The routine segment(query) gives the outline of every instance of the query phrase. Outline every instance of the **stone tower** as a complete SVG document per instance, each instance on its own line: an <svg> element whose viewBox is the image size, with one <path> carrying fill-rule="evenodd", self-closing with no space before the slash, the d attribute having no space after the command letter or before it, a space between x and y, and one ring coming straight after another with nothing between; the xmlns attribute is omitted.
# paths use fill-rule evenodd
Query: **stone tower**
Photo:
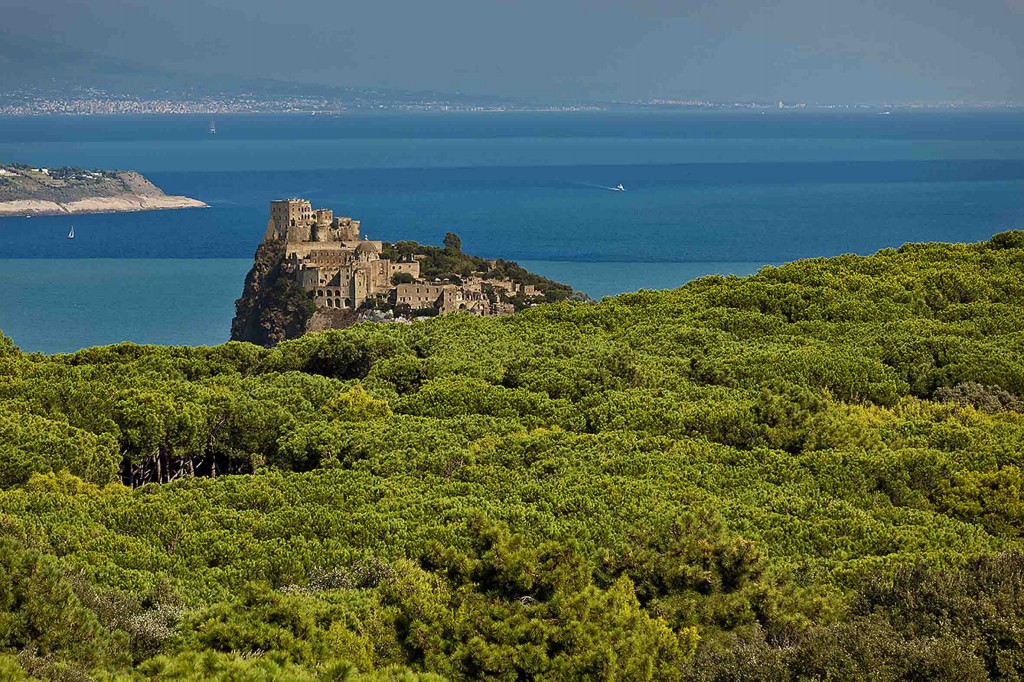
<svg viewBox="0 0 1024 682"><path fill-rule="evenodd" d="M271 215L265 236L266 240L304 241L309 239L310 226L315 220L313 210L308 200L292 199L271 201ZM291 231L289 236L289 228L300 228ZM305 239L300 238L305 232Z"/></svg>

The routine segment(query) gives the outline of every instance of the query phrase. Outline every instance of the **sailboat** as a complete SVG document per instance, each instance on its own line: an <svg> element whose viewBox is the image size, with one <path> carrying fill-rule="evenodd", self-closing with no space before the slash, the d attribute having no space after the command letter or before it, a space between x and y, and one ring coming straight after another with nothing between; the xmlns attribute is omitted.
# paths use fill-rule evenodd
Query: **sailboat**
<svg viewBox="0 0 1024 682"><path fill-rule="evenodd" d="M74 239L75 237L74 229L73 225L72 225L67 236L67 239Z"/></svg>
<svg viewBox="0 0 1024 682"><path fill-rule="evenodd" d="M211 120L209 127L209 133L212 134L216 134L216 129L215 122Z"/></svg>

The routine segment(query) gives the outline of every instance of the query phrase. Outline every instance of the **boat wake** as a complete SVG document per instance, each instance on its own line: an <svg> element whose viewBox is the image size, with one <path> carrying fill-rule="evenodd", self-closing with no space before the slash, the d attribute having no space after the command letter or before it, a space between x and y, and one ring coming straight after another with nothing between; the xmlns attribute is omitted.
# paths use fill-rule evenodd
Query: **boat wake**
<svg viewBox="0 0 1024 682"><path fill-rule="evenodd" d="M579 186L618 192L625 191L624 187L621 183L616 186L609 186L591 183L575 182L571 184Z"/></svg>

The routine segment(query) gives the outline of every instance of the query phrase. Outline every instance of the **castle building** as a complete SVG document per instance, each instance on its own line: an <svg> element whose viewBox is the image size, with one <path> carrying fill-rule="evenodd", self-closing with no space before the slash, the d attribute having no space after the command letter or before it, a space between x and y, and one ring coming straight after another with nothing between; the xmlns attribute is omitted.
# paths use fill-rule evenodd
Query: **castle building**
<svg viewBox="0 0 1024 682"><path fill-rule="evenodd" d="M296 282L310 292L318 309L359 309L367 300L378 299L415 311L433 309L440 315L464 310L476 315L507 314L512 306L499 301L491 302L481 280L462 286L444 282L423 282L420 277L420 261L416 259L394 261L383 256L383 242L360 236L360 221L334 215L330 209L314 209L308 200L294 198L271 201L270 214L264 240L284 243L285 267L292 272ZM527 292L527 286L506 280L487 280L495 292L513 294ZM394 283L397 274L405 274L413 283ZM531 285L528 295L541 295Z"/></svg>
<svg viewBox="0 0 1024 682"><path fill-rule="evenodd" d="M383 246L381 241L360 239L360 222L346 217L335 217L330 209L313 209L309 201L301 199L271 201L271 213L264 239L285 242L285 262L295 274L296 281L305 289L312 292L315 305L319 308L358 309L368 298L388 295L393 288L392 277L401 271L418 279L420 266L418 261L396 262L381 257Z"/></svg>

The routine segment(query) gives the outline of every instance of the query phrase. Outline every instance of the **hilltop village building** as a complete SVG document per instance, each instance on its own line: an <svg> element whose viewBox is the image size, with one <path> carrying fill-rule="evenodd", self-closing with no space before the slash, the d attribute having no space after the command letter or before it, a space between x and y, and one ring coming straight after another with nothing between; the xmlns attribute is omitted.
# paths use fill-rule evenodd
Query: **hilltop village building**
<svg viewBox="0 0 1024 682"><path fill-rule="evenodd" d="M437 281L428 282L421 279L420 262L415 259L395 261L382 257L383 242L360 237L360 222L347 217L335 217L330 209L313 209L309 201L301 199L271 201L271 214L264 240L284 242L285 264L300 285L312 294L317 308L357 310L369 299L383 300L398 309L407 308L411 311L432 310L439 314L466 311L479 316L511 314L515 307L504 300L513 296L542 297L541 293L533 286L506 280L485 280L479 277L470 277L458 284ZM395 283L395 275L405 273L412 282Z"/></svg>

